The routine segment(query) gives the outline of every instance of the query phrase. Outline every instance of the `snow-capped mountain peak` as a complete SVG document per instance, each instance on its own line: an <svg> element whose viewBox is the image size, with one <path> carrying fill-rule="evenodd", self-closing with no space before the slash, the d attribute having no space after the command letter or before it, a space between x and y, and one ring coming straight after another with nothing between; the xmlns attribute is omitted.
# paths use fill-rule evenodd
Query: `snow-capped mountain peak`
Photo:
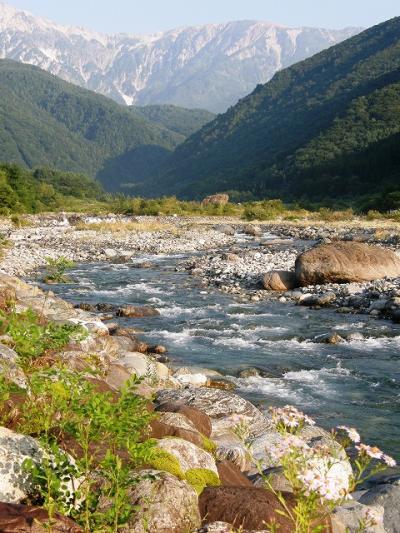
<svg viewBox="0 0 400 533"><path fill-rule="evenodd" d="M357 33L361 29L328 30L313 28L289 28L268 22L252 21L241 21L180 28L145 36L124 34L106 35L82 28L63 26L20 10L0 1L0 58L8 58L38 66L66 80L106 95L122 103L133 104L171 103L188 107L201 107L215 111L222 111L253 90L256 85L268 81L276 71L290 65L341 41Z"/></svg>

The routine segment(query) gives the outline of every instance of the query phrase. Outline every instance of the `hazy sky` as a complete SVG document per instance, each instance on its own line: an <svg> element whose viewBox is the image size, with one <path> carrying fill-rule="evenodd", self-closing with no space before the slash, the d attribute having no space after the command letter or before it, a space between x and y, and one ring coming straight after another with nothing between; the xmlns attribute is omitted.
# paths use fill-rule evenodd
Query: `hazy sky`
<svg viewBox="0 0 400 533"><path fill-rule="evenodd" d="M181 26L233 20L250 19L265 20L291 26L317 26L331 28L339 28L347 26L358 26L367 27L400 14L400 0L225 0L8 0L8 3L64 24L85 26L103 32L149 33Z"/></svg>

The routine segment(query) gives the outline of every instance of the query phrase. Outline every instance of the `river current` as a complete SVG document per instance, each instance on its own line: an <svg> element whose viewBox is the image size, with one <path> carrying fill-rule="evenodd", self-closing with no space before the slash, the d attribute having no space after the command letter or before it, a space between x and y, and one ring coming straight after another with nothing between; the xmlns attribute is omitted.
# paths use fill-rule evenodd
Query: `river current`
<svg viewBox="0 0 400 533"><path fill-rule="evenodd" d="M161 312L160 316L141 319L118 319L121 323L142 329L141 338L149 343L166 345L173 365L213 368L234 379L239 393L265 409L270 405L293 404L315 418L318 424L328 429L338 424L345 424L359 428L365 442L378 445L400 459L400 326L363 315L341 315L329 310L312 310L291 304L272 301L241 303L234 298L215 289L201 287L195 277L176 271L176 266L186 256L142 256L134 259L138 261L150 260L154 266L150 269L134 268L128 264L120 265L102 264L78 265L70 272L73 284L54 286L54 292L72 302L153 305ZM332 331L342 333L361 332L364 338L336 345L326 345L312 342L313 337ZM249 367L256 367L264 371L266 377L237 378L238 372Z"/></svg>

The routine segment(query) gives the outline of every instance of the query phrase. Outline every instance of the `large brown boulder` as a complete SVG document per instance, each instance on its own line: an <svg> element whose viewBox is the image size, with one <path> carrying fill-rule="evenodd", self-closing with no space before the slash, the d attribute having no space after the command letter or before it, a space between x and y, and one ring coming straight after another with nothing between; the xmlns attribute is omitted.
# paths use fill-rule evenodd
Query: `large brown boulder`
<svg viewBox="0 0 400 533"><path fill-rule="evenodd" d="M222 205L220 206L226 205L229 201L229 195L227 194L216 194L207 197L203 199L202 204L203 206L210 205Z"/></svg>
<svg viewBox="0 0 400 533"><path fill-rule="evenodd" d="M226 460L217 462L217 467L220 480L222 486L237 487L251 487L252 483L241 471L235 464L229 461Z"/></svg>
<svg viewBox="0 0 400 533"><path fill-rule="evenodd" d="M242 528L246 530L266 530L268 525L275 524L280 533L292 533L294 529L293 521L279 513L286 511L277 497L272 492L261 488L249 487L207 487L199 497L199 503L200 513L204 523L219 522L226 522L237 528ZM285 500L285 504L289 510L293 510L295 503L294 494L282 493ZM330 532L330 522L327 521L322 531Z"/></svg>
<svg viewBox="0 0 400 533"><path fill-rule="evenodd" d="M192 406L186 405L183 402L167 401L162 403L157 407L157 411L174 413L181 414L187 417L192 423L197 431L207 437L211 436L212 429L211 420L209 416L204 412Z"/></svg>
<svg viewBox="0 0 400 533"><path fill-rule="evenodd" d="M293 524L289 519L276 512L278 510L282 511L284 510L278 499L273 493L261 488L247 487L207 487L200 496L199 501L200 512L202 519L208 522L226 522L239 529L240 528L258 530L264 530L267 524L270 525L275 522L280 532L284 533L293 531ZM292 509L294 500L292 495L285 495L287 505Z"/></svg>
<svg viewBox="0 0 400 533"><path fill-rule="evenodd" d="M295 270L298 286L304 286L331 283L342 283L371 281L376 279L400 277L400 258L393 251L380 247L354 242L336 242L336 243L320 245L301 254L296 261Z"/></svg>
<svg viewBox="0 0 400 533"><path fill-rule="evenodd" d="M0 531L3 533L45 533L49 531L49 517L47 511L42 508L25 506L16 504L0 503ZM52 533L82 533L82 529L69 518L56 514L51 526Z"/></svg>
<svg viewBox="0 0 400 533"><path fill-rule="evenodd" d="M286 271L271 271L264 275L263 280L263 285L265 289L273 291L279 291L283 292L294 289L297 286L296 281L296 277L294 272Z"/></svg>

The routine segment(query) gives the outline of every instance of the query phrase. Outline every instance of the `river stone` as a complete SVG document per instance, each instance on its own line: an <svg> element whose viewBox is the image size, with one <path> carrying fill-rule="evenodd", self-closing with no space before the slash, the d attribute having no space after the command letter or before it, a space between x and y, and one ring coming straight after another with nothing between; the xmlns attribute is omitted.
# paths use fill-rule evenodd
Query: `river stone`
<svg viewBox="0 0 400 533"><path fill-rule="evenodd" d="M29 476L23 468L23 464L26 459L30 459L37 463L41 461L43 454L39 444L32 438L28 436L16 433L6 428L2 427L0 429L0 501L8 503L19 503L28 497L31 486Z"/></svg>
<svg viewBox="0 0 400 533"><path fill-rule="evenodd" d="M176 428L179 428L191 431L198 432L195 426L188 417L183 414L179 413L167 412L160 412L158 419L165 424L172 426Z"/></svg>
<svg viewBox="0 0 400 533"><path fill-rule="evenodd" d="M212 455L191 442L178 438L165 438L157 442L157 448L165 451L176 457L178 460L181 468L183 472L193 469L198 469L198 468L211 470L218 474L218 471L215 460Z"/></svg>
<svg viewBox="0 0 400 533"><path fill-rule="evenodd" d="M188 374L181 374L177 375L175 374L174 376L178 381L180 383L183 385L187 385L195 387L201 387L205 386L208 382L208 377L203 374L199 374L201 373L195 374L190 373Z"/></svg>
<svg viewBox="0 0 400 533"><path fill-rule="evenodd" d="M261 227L256 225L249 224L245 226L244 225L243 232L246 234L252 236L260 236L262 233L262 231Z"/></svg>
<svg viewBox="0 0 400 533"><path fill-rule="evenodd" d="M159 311L153 307L149 306L141 306L125 305L127 306L120 307L117 312L117 316L121 317L136 318L151 317L160 315Z"/></svg>
<svg viewBox="0 0 400 533"><path fill-rule="evenodd" d="M276 495L267 490L253 487L207 487L199 497L199 507L202 518L208 522L215 522L219 521L229 523L237 529L240 528L251 530L257 530L268 529L267 526L275 523L279 532L284 533L293 533L293 524L291 520L277 511L284 511L283 507ZM283 493L282 496L285 500L285 504L289 509L293 509L295 505L295 500L292 494Z"/></svg>
<svg viewBox="0 0 400 533"><path fill-rule="evenodd" d="M144 377L150 380L152 379L163 380L168 379L169 375L169 371L168 367L161 363L152 360L144 354L137 352L122 352L120 362L122 364L139 377Z"/></svg>
<svg viewBox="0 0 400 533"><path fill-rule="evenodd" d="M251 482L234 463L225 460L217 462L217 467L221 485L226 486L252 486Z"/></svg>
<svg viewBox="0 0 400 533"><path fill-rule="evenodd" d="M195 531L197 532L194 533L233 533L233 530L231 525L225 522L212 522L214 523L207 524Z"/></svg>
<svg viewBox="0 0 400 533"><path fill-rule="evenodd" d="M400 485L394 484L381 484L383 485L378 485L372 488L362 495L359 501L362 504L375 506L376 505L384 507L384 524L385 530L389 533L400 533Z"/></svg>
<svg viewBox="0 0 400 533"><path fill-rule="evenodd" d="M296 278L294 272L286 271L271 271L264 275L263 280L263 285L266 290L274 291L283 292L294 289L297 285L296 284Z"/></svg>
<svg viewBox="0 0 400 533"><path fill-rule="evenodd" d="M156 410L160 412L171 413L176 413L184 415L194 426L199 432L207 437L211 437L212 427L211 420L209 416L205 413L193 407L186 405L181 402L167 402L157 406Z"/></svg>
<svg viewBox="0 0 400 533"><path fill-rule="evenodd" d="M370 281L378 279L400 277L400 258L391 250L376 246L352 242L337 242L332 244L320 245L301 254L296 260L295 269L298 286L305 286L332 283L344 283Z"/></svg>
<svg viewBox="0 0 400 533"><path fill-rule="evenodd" d="M198 506L198 499L195 490L185 481L180 480L170 474L153 470L140 472L145 477L135 487L130 496L130 503L137 508L128 525L120 530L126 533L186 533L200 527L201 521Z"/></svg>
<svg viewBox="0 0 400 533"><path fill-rule="evenodd" d="M17 533L45 533L49 531L49 517L47 511L42 508L6 503L0 503L0 531L3 533L19 532ZM51 531L54 533L82 533L82 530L74 521L57 513L56 514L51 525Z"/></svg>
<svg viewBox="0 0 400 533"><path fill-rule="evenodd" d="M0 344L0 374L7 378L12 382L22 388L26 388L26 379L24 373L20 368L18 364L19 358L16 352L4 344Z"/></svg>
<svg viewBox="0 0 400 533"><path fill-rule="evenodd" d="M165 389L158 392L156 398L157 405L168 402L180 402L195 408L207 414L212 419L213 433L218 429L227 429L231 430L233 422L239 415L247 418L251 427L250 431L252 435L258 435L265 429L271 427L271 423L253 404L241 397L233 393L219 389L199 388L188 388L177 390Z"/></svg>
<svg viewBox="0 0 400 533"><path fill-rule="evenodd" d="M365 533L389 533L392 531L397 531L399 530L391 530L384 527L384 508L381 506L367 506L354 501L349 501L338 507L334 511L331 517L332 525L332 533L360 533L360 523L368 518L368 513L372 511L377 519L377 523L361 530Z"/></svg>

